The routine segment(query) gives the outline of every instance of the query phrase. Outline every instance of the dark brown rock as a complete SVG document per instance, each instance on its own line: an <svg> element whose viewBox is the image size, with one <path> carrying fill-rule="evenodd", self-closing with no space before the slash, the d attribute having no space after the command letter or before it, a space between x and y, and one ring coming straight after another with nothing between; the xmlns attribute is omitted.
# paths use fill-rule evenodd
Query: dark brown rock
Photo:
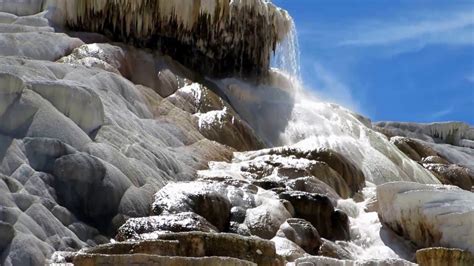
<svg viewBox="0 0 474 266"><path fill-rule="evenodd" d="M119 255L88 254L79 254L74 259L74 265L79 266L90 266L101 265L105 266L110 265L110 266L121 265L159 265L182 266L199 266L218 265L241 266L246 266L257 265L251 262L234 258L224 257L182 257L162 256L143 254Z"/></svg>
<svg viewBox="0 0 474 266"><path fill-rule="evenodd" d="M409 157L414 160L419 162L423 158L431 156L438 156L438 153L436 151L429 147L420 143L420 142L413 139L408 138L404 137L393 137L389 140Z"/></svg>
<svg viewBox="0 0 474 266"><path fill-rule="evenodd" d="M339 199L342 199L335 190L324 182L323 182L316 178L312 176L306 176L308 177L303 177L291 180L290 180L285 183L287 187L293 190L301 191L311 193L315 193L324 195L331 199L332 203L335 205Z"/></svg>
<svg viewBox="0 0 474 266"><path fill-rule="evenodd" d="M118 242L98 246L84 250L76 255L73 262L78 265L129 265L134 263L143 264L155 264L160 262L164 265L194 265L192 262L198 263L204 259L208 257L232 258L238 260L207 261L208 265L254 265L250 263L255 263L259 265L283 265L283 261L276 253L274 244L270 241L254 237L245 237L233 234L221 233L186 232L182 233L168 233L160 234L158 239L132 242ZM245 264L231 264L235 262L243 263ZM156 256L164 257L158 260ZM177 260L176 264L172 263Z"/></svg>
<svg viewBox="0 0 474 266"><path fill-rule="evenodd" d="M347 216L341 211L336 211L333 205L328 197L319 194L296 191L289 191L279 194L280 198L287 200L292 204L295 210L295 216L306 220L314 226L322 237L333 240L347 240L350 238L349 229L349 221Z"/></svg>
<svg viewBox="0 0 474 266"><path fill-rule="evenodd" d="M170 213L193 212L203 217L212 224L220 231L224 231L229 227L231 204L229 201L219 190L223 187L209 183L200 182L196 184L197 188L203 188L196 190L188 190L184 189L180 191L175 191L176 187L168 185L161 189L155 196L155 200L153 204L153 213L157 214L157 215ZM177 201L171 203L172 199ZM192 186L192 183L187 184Z"/></svg>
<svg viewBox="0 0 474 266"><path fill-rule="evenodd" d="M202 217L194 213L188 212L184 212L184 213L145 217L141 218L132 218L127 220L118 230L116 238L121 241L126 240L137 240L145 238L142 234L158 233L163 232L186 232L191 231L214 232L218 232L218 229Z"/></svg>
<svg viewBox="0 0 474 266"><path fill-rule="evenodd" d="M327 173L331 171L326 168L330 168L336 172L344 182L349 189L351 195L361 190L365 184L365 177L362 171L347 159L335 151L328 149L317 149L308 151L304 151L294 148L285 147L283 148L278 148L270 150L269 153L288 157L292 156L296 158L304 158L315 162L315 165L306 170L319 179L332 187L343 197L345 197L345 193L344 188L340 193L341 187L345 185L338 181L333 181L336 179L334 173Z"/></svg>
<svg viewBox="0 0 474 266"><path fill-rule="evenodd" d="M353 260L355 259L351 254L344 246L337 243L338 242L334 242L324 239L322 239L322 244L318 253L318 255L337 259L346 260Z"/></svg>
<svg viewBox="0 0 474 266"><path fill-rule="evenodd" d="M306 220L295 218L287 219L285 223L281 225L279 231L277 232L277 236L285 238L293 242L305 250L308 254L316 255L322 243L318 232L314 226Z"/></svg>
<svg viewBox="0 0 474 266"><path fill-rule="evenodd" d="M441 156L430 156L422 158L421 163L424 164L450 164L450 162L445 159L440 157Z"/></svg>
<svg viewBox="0 0 474 266"><path fill-rule="evenodd" d="M468 168L453 164L448 165L444 164L423 164L424 167L429 170L439 179L441 183L446 184L455 185L465 190L471 191L474 184L474 172Z"/></svg>

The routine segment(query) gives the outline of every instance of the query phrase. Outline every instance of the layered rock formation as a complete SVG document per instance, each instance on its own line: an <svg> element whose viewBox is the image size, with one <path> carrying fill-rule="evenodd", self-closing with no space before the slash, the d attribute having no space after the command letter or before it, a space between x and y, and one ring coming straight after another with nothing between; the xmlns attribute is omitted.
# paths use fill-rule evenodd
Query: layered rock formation
<svg viewBox="0 0 474 266"><path fill-rule="evenodd" d="M440 248L427 248L418 250L416 254L417 263L421 266L430 266L453 265L466 266L474 264L474 254L460 249Z"/></svg>
<svg viewBox="0 0 474 266"><path fill-rule="evenodd" d="M469 251L474 252L474 203L474 194L470 192L462 190L453 186L434 186L405 182L394 182L384 184L377 187L378 211L380 217L382 221L396 232L414 242L420 247L442 247L457 248Z"/></svg>
<svg viewBox="0 0 474 266"><path fill-rule="evenodd" d="M220 76L238 75L258 77L268 72L271 53L276 50L277 43L281 42L292 27L292 22L287 12L275 6L270 2L262 0L231 1L225 0L177 1L159 0L155 1L133 0L106 1L96 0L37 0L24 3L13 3L9 0L1 4L0 9L9 12L21 15L38 13L46 9L53 21L75 30L103 33L112 39L140 46L156 49L170 55L176 60L199 72Z"/></svg>
<svg viewBox="0 0 474 266"><path fill-rule="evenodd" d="M462 122L451 122L437 123L421 124L413 123L391 122L380 122L375 124L387 133L396 136L403 136L415 138L431 142L441 142L453 145L461 146L470 143L474 140L474 129L467 124ZM468 148L470 145L466 145Z"/></svg>
<svg viewBox="0 0 474 266"><path fill-rule="evenodd" d="M56 250L73 250L108 241L108 236L130 217L138 217L148 215L153 193L170 180L189 180L194 178L196 169L206 168L208 160L228 159L234 149L252 149L261 147L257 137L229 106L204 86L200 85L201 96L183 95L180 89L193 84L194 74L174 61L159 54L127 47L107 44L81 46L82 41L54 31L42 15L23 17L2 13L0 85L0 126L1 220L2 226L1 261L2 265L41 265ZM198 115L211 112L224 106L229 110L227 117L238 127L235 131L213 122L203 129ZM134 66L139 60L152 63L147 73ZM145 78L155 72L164 72L157 78ZM211 140L223 141L230 139L227 147ZM132 79L149 87L132 83L124 77ZM58 62L51 62L69 54ZM222 138L220 132L229 138Z"/></svg>
<svg viewBox="0 0 474 266"><path fill-rule="evenodd" d="M239 114L269 146L287 146L304 151L309 151L322 148L327 148L338 153L355 165L363 172L367 181L377 184L392 181L410 181L424 183L439 183L438 179L427 170L409 158L387 139L387 137L376 131L369 119L354 113L338 105L321 102L302 90L297 83L290 83L279 75L271 75L272 80L258 86L238 79L228 79L213 81L225 94L231 104ZM237 161L241 159L237 157Z"/></svg>
<svg viewBox="0 0 474 266"><path fill-rule="evenodd" d="M389 137L400 136L416 139L420 143L433 149L441 156L450 162L474 170L474 151L473 147L474 135L474 129L470 126L461 122L452 122L425 124L390 122L380 122L376 124L375 128Z"/></svg>
<svg viewBox="0 0 474 266"><path fill-rule="evenodd" d="M422 141L404 137L394 136L390 141L394 144L409 157L418 162L433 173L439 180L443 184L455 185L463 189L470 191L472 190L474 183L474 171L469 168L454 164L450 162L428 145Z"/></svg>
<svg viewBox="0 0 474 266"><path fill-rule="evenodd" d="M171 233L161 234L157 240L149 241L115 243L99 246L94 248L86 249L76 254L72 254L69 256L63 256L63 262L72 262L76 265L118 265L141 264L147 265L159 263L167 265L207 265L204 263L211 263L211 265L283 265L283 260L276 255L274 245L269 241L253 237L244 237L232 234L214 234L195 232L187 233ZM56 256L60 256L59 252Z"/></svg>
<svg viewBox="0 0 474 266"><path fill-rule="evenodd" d="M0 25L0 265L44 265L45 261L83 265L97 264L252 265L314 264L347 265L411 265L405 259L415 261L413 246L399 238L395 232L422 247L434 246L439 249L417 252L418 263L469 263L472 244L472 193L467 191L472 185L472 130L461 123L406 127L401 124L372 124L368 119L335 105L315 101L297 89L293 78L268 67L270 55L292 27L290 18L286 12L263 0L228 1L214 0L189 1L5 0L0 3ZM255 81L254 73L260 85L234 78L220 80L215 77L233 74ZM457 185L465 190L450 187L421 185L440 182ZM376 186L371 183L379 184L377 197L372 197ZM383 183L401 180L419 183ZM467 250L447 250L446 246Z"/></svg>

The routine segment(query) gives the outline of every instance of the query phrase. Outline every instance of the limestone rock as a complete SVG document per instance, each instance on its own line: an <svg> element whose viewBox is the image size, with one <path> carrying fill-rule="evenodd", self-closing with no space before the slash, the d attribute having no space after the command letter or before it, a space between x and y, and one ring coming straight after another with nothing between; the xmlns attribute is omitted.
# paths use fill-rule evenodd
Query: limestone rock
<svg viewBox="0 0 474 266"><path fill-rule="evenodd" d="M363 173L355 166L340 155L327 149L318 149L309 151L288 147L268 149L239 154L239 157L234 160L232 164L216 164L219 168L217 173L224 171L227 175L245 179L254 180L261 183L269 181L284 182L286 187L290 189L301 190L311 192L318 192L330 197L333 202L337 201L340 197L345 198L352 196L362 187L365 181ZM213 165L211 165L211 170L199 173L204 176L213 176ZM330 166L330 164L337 169L337 171ZM295 180L300 178L304 178L304 180Z"/></svg>
<svg viewBox="0 0 474 266"><path fill-rule="evenodd" d="M291 262L292 262L299 258L306 256L308 254L303 249L294 242L289 240L284 237L276 236L270 240L275 244L276 253L280 256L283 257L286 261Z"/></svg>
<svg viewBox="0 0 474 266"><path fill-rule="evenodd" d="M393 182L377 186L377 200L379 205L378 212L381 221L397 233L414 242L420 247L448 247L465 249L473 252L474 248L474 231L470 230L474 227L474 194L453 186L431 185L425 185L416 183L404 182Z"/></svg>
<svg viewBox="0 0 474 266"><path fill-rule="evenodd" d="M276 235L279 237L283 237L293 242L305 250L305 252L313 255L317 254L318 251L322 243L318 231L308 222L306 220L294 218L291 218L281 225L279 230Z"/></svg>
<svg viewBox="0 0 474 266"><path fill-rule="evenodd" d="M339 210L335 210L330 200L326 196L304 192L294 191L287 192L280 193L280 198L290 201L295 210L295 216L306 220L314 226L322 237L334 240L347 240L350 238L349 229L349 220L346 214Z"/></svg>
<svg viewBox="0 0 474 266"><path fill-rule="evenodd" d="M285 183L286 187L293 190L306 192L311 193L315 193L324 195L328 197L334 205L337 205L337 201L341 198L335 190L330 186L316 178L311 176L303 177L289 180Z"/></svg>
<svg viewBox="0 0 474 266"><path fill-rule="evenodd" d="M472 128L464 122L444 122L423 124L396 122L377 122L376 126L383 128L387 131L396 136L402 136L420 139L426 141L435 142L434 139L449 144L458 145L461 140L465 138L468 139L472 138Z"/></svg>
<svg viewBox="0 0 474 266"><path fill-rule="evenodd" d="M268 239L272 238L282 223L288 218L290 218L290 214L283 204L278 198L276 194L263 190L251 185L243 180L209 178L198 181L186 183L173 183L166 186L155 195L155 201L153 204L153 209L155 214L194 212L200 215L213 224L220 231L240 232L241 233L255 235Z"/></svg>
<svg viewBox="0 0 474 266"><path fill-rule="evenodd" d="M65 206L93 222L97 225L105 226L117 212L122 197L128 188L132 185L126 176L114 167L94 157L84 154L74 154L64 156L56 160L54 166L54 171L57 194L60 200Z"/></svg>
<svg viewBox="0 0 474 266"><path fill-rule="evenodd" d="M118 255L123 255L124 259L128 257L127 255L136 253L165 256L198 258L207 257L229 257L252 262L261 265L283 265L282 259L277 256L273 242L254 237L245 237L233 234L219 233L186 232L184 233L167 233L159 235L159 239L151 241L129 242L119 242L96 247L83 251L87 254ZM105 257L103 261L107 261Z"/></svg>
<svg viewBox="0 0 474 266"><path fill-rule="evenodd" d="M271 3L260 0L256 0L248 2L233 2L215 0L205 3L198 2L188 3L184 6L179 3L166 1L140 2L133 1L121 3L109 2L82 6L82 1L58 2L48 6L58 13L64 13L65 24L71 28L82 31L91 31L108 34L113 39L160 50L186 65L205 74L224 75L244 73L248 75L252 73L266 73L269 67L271 52L275 50L277 43L281 42L291 28L291 20L286 11L276 7ZM256 35L244 30L249 24L265 30ZM126 16L118 16L126 10ZM243 16L248 19L242 20ZM128 10L123 8L129 6Z"/></svg>
<svg viewBox="0 0 474 266"><path fill-rule="evenodd" d="M417 140L401 137L393 137L391 140L397 147L414 160L419 162L424 167L429 170L439 179L442 184L455 185L470 192L474 183L474 172L469 168L454 164L452 164L447 160L443 158L431 147Z"/></svg>
<svg viewBox="0 0 474 266"><path fill-rule="evenodd" d="M253 129L244 121L240 117L233 109L233 108L215 93L208 88L198 83L192 83L180 88L166 99L178 106L193 113L198 120L198 130L207 138L229 146L241 151L254 150L263 148L264 144L256 135Z"/></svg>
<svg viewBox="0 0 474 266"><path fill-rule="evenodd" d="M2 252L0 265L43 265L55 250L71 250L106 242L119 226L131 217L148 215L153 194L169 180L189 180L195 177L195 170L205 168L209 160L225 160L231 156L232 149L207 139L198 131L193 114L179 108L168 102L162 105L162 97L150 88L135 85L120 75L100 68L81 65L52 62L15 57L0 57L0 163L0 207L1 211L0 222L5 223L5 237L1 240ZM57 38L51 35L48 41L38 37L34 53L46 53L48 60L57 60L56 55L64 57L65 50L42 51L42 46L50 46ZM22 23L29 23L34 27L46 27L40 17L21 18L0 14L1 21L18 22L16 28ZM27 53L31 42L19 43L15 49L23 49ZM102 58L110 63L120 62L112 52L112 56ZM13 228L15 234L12 239L8 228ZM160 108L174 111L157 113Z"/></svg>
<svg viewBox="0 0 474 266"><path fill-rule="evenodd" d="M205 219L195 213L189 212L183 212L185 213L163 215L128 219L118 230L116 238L119 240L129 240L152 239L158 238L157 234L167 232L182 232L191 231L214 232L219 232L219 230Z"/></svg>
<svg viewBox="0 0 474 266"><path fill-rule="evenodd" d="M467 266L474 265L474 254L470 252L459 249L455 249L436 247L434 248L429 248L421 249L416 252L416 259L417 263L421 266L440 266L444 265L463 266Z"/></svg>
<svg viewBox="0 0 474 266"><path fill-rule="evenodd" d="M257 264L244 260L234 258L213 256L215 257L182 257L162 256L142 254L122 255L112 255L90 254L80 254L75 256L73 261L75 265L81 266L96 265L163 265L186 266L192 266L196 265L200 266L217 265L242 266L253 266Z"/></svg>
<svg viewBox="0 0 474 266"><path fill-rule="evenodd" d="M317 256L313 256L309 257L306 257L296 260L295 265L311 265L315 266L320 265L343 266L415 266L416 264L400 259L371 260L363 261L340 260L332 258Z"/></svg>
<svg viewBox="0 0 474 266"><path fill-rule="evenodd" d="M453 164L448 165L444 164L428 163L423 163L423 166L434 173L440 180L444 184L455 185L465 190L471 191L474 184L474 172L468 168Z"/></svg>
<svg viewBox="0 0 474 266"><path fill-rule="evenodd" d="M226 188L217 184L196 183L180 184L169 184L156 193L153 205L153 211L156 215L171 213L193 212L203 217L212 224L216 226L220 231L224 231L228 226L230 219L230 215L231 203L222 192Z"/></svg>
<svg viewBox="0 0 474 266"><path fill-rule="evenodd" d="M446 159L442 158L439 156L430 156L422 158L421 163L424 164L450 164Z"/></svg>
<svg viewBox="0 0 474 266"><path fill-rule="evenodd" d="M421 159L426 157L433 156L438 156L437 152L415 140L409 138L399 137L393 137L392 139L391 137L391 142L396 145L399 149L409 156L412 159L416 161L421 161Z"/></svg>
<svg viewBox="0 0 474 266"><path fill-rule="evenodd" d="M353 260L355 259L353 255L344 246L339 244L336 240L336 242L334 242L324 239L322 239L322 243L319 252L318 250L318 255L342 260Z"/></svg>

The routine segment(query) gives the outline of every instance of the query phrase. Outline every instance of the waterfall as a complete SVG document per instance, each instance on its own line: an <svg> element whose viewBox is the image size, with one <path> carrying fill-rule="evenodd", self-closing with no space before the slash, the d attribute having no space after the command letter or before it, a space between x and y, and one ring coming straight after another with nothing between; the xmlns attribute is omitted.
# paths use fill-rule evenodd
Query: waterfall
<svg viewBox="0 0 474 266"><path fill-rule="evenodd" d="M275 68L271 70L266 81L257 85L234 78L214 80L216 84L226 95L232 105L243 119L247 121L261 138L271 147L289 145L304 149L330 148L344 155L363 171L367 180L376 184L393 181L412 181L422 183L440 183L429 171L410 159L396 147L382 134L372 130L371 120L338 105L321 101L309 91L304 89L300 71L298 38L294 22L290 19L292 26L286 37L277 48L272 60L272 64Z"/></svg>
<svg viewBox="0 0 474 266"><path fill-rule="evenodd" d="M279 43L278 43L275 51L272 55L271 62L271 67L279 70L286 74L292 79L296 82L301 83L301 76L300 53L299 44L297 31L296 26L293 19L290 18L289 21L290 26L287 34L285 38Z"/></svg>
<svg viewBox="0 0 474 266"><path fill-rule="evenodd" d="M348 206L357 212L350 218L352 239L346 246L357 259L409 258L411 250L393 236L381 225L376 212L365 212L364 207L371 195L368 191L373 191L374 185L392 181L411 181L421 183L440 183L431 173L409 158L390 142L387 137L373 130L369 119L336 104L324 102L305 89L300 75L299 50L296 28L293 24L285 40L281 42L271 60L273 68L270 72L270 77L263 83L257 85L234 78L212 80L225 94L232 105L242 118L248 122L269 147L289 146L304 150L327 148L337 151L358 166L364 173L367 183L373 187L365 191L366 200L360 203L350 202L341 202L339 208L343 209ZM238 164L240 156L236 156L233 164Z"/></svg>

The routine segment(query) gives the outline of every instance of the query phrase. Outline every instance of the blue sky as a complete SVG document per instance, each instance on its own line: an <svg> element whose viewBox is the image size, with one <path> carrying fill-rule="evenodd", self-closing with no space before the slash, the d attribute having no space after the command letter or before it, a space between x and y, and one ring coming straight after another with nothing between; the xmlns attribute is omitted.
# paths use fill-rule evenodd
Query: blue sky
<svg viewBox="0 0 474 266"><path fill-rule="evenodd" d="M305 85L322 98L340 104L368 116L375 121L385 120L423 122L456 120L467 122L474 126L474 1L463 0L435 1L345 0L273 0L275 4L289 11L295 21L298 32L301 55L302 74Z"/></svg>

